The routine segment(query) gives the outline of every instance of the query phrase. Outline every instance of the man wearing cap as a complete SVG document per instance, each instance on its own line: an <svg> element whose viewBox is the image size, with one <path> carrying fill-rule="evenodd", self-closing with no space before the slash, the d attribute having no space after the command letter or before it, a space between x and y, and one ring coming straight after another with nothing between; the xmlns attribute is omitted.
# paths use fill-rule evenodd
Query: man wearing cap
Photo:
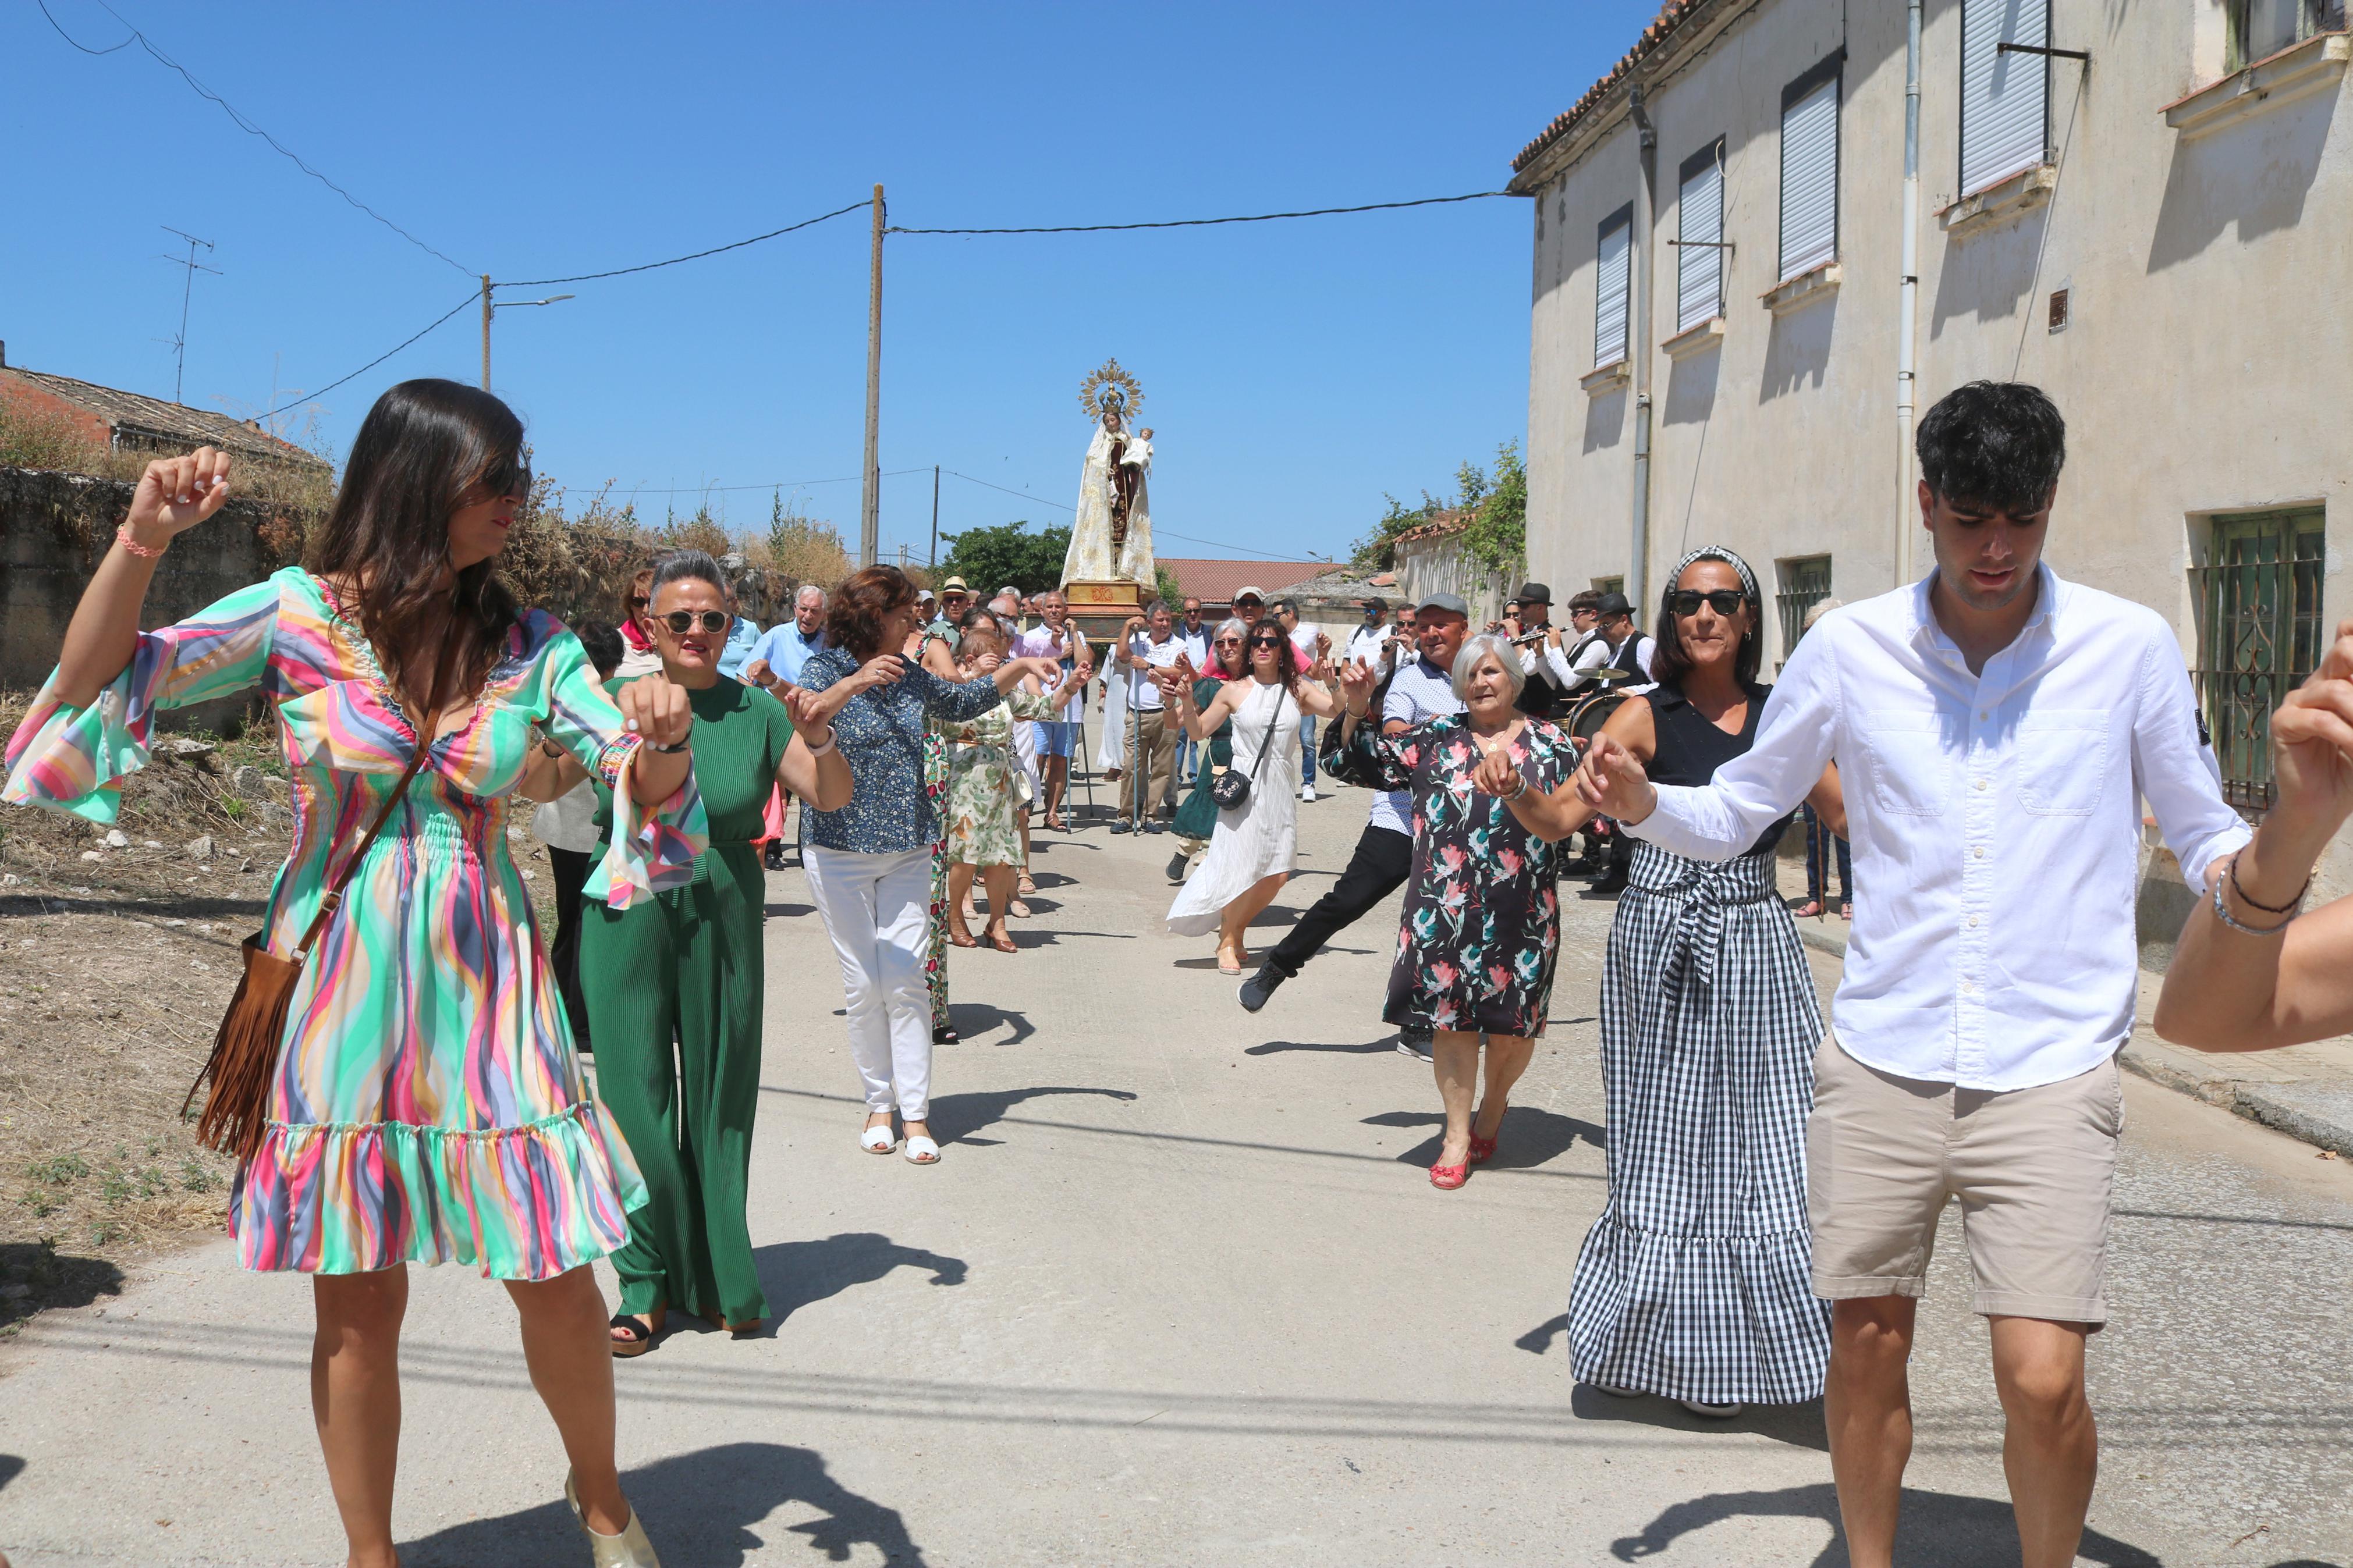
<svg viewBox="0 0 2353 1568"><path fill-rule="evenodd" d="M1265 595L1263 590L1252 585L1245 585L1236 593L1232 602L1232 614L1249 626L1254 626L1264 615Z"/></svg>
<svg viewBox="0 0 2353 1568"><path fill-rule="evenodd" d="M1524 637L1535 636L1538 639L1519 647L1519 656L1526 680L1517 705L1523 712L1547 718L1556 715L1567 688L1556 665L1562 643L1562 629L1550 623L1551 598L1548 584L1532 581L1523 584L1514 601L1516 607L1504 623L1504 635L1516 642Z"/></svg>
<svg viewBox="0 0 2353 1568"><path fill-rule="evenodd" d="M1610 651L1604 663L1649 679L1655 644L1651 637L1640 633L1633 620L1631 605L1621 593L1605 593L1596 607L1597 628Z"/></svg>
<svg viewBox="0 0 2353 1568"><path fill-rule="evenodd" d="M1347 663L1361 663L1377 666L1382 664L1384 652L1391 634L1387 624L1388 605L1386 600L1377 595L1365 601L1363 624L1352 632L1345 649L1344 658Z"/></svg>
<svg viewBox="0 0 2353 1568"><path fill-rule="evenodd" d="M971 603L971 591L961 576L951 576L940 586L938 605L938 616L927 625L927 633L946 637L952 646L957 634L955 625Z"/></svg>
<svg viewBox="0 0 2353 1568"><path fill-rule="evenodd" d="M1351 862L1328 891L1307 910L1239 993L1243 1007L1258 1012L1283 981L1293 976L1332 938L1401 887L1411 872L1413 847L1409 792L1377 792ZM1380 700L1383 734L1395 735L1430 720L1461 712L1464 706L1453 690L1451 668L1469 630L1469 605L1461 596L1443 593L1428 595L1415 610L1418 657L1399 666ZM1433 1026L1423 1019L1400 1028L1399 1051L1429 1060Z"/></svg>

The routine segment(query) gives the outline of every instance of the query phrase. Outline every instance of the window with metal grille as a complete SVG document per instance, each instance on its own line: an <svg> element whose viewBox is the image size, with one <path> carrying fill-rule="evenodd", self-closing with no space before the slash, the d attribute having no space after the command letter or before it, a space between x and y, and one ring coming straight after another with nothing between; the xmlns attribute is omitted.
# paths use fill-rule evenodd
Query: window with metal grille
<svg viewBox="0 0 2353 1568"><path fill-rule="evenodd" d="M1591 585L1596 592L1605 595L1612 594L1624 595L1625 580L1622 575L1591 578Z"/></svg>
<svg viewBox="0 0 2353 1568"><path fill-rule="evenodd" d="M1963 0L1960 115L1960 195L1968 195L2047 160L2049 57L2000 51L2003 42L2040 47L2048 47L2049 0Z"/></svg>
<svg viewBox="0 0 2353 1568"><path fill-rule="evenodd" d="M1632 206L1630 202L1601 222L1598 233L1594 365L1597 370L1628 359L1630 243Z"/></svg>
<svg viewBox="0 0 2353 1568"><path fill-rule="evenodd" d="M1688 330L1723 313L1724 276L1724 140L1720 137L1684 161L1679 172L1678 218L1678 331Z"/></svg>
<svg viewBox="0 0 2353 1568"><path fill-rule="evenodd" d="M1779 277L1785 280L1831 261L1837 256L1841 51L1833 54L1785 88L1782 96L1780 165Z"/></svg>
<svg viewBox="0 0 2353 1568"><path fill-rule="evenodd" d="M2345 0L2226 0L2226 70L2236 71L2322 31L2346 26Z"/></svg>
<svg viewBox="0 0 2353 1568"><path fill-rule="evenodd" d="M2268 750L2268 720L2290 691L2308 677L2318 661L2323 638L2321 595L2326 554L2324 512L2311 508L2215 518L2206 563L2189 568L2199 640L2194 681L2221 772L2226 798L2242 810L2262 811L2273 805L2273 784Z"/></svg>
<svg viewBox="0 0 2353 1568"><path fill-rule="evenodd" d="M1777 602L1782 634L1782 659L1789 658L1804 633L1804 619L1808 610L1831 595L1831 556L1822 555L1784 560L1776 563L1779 581Z"/></svg>

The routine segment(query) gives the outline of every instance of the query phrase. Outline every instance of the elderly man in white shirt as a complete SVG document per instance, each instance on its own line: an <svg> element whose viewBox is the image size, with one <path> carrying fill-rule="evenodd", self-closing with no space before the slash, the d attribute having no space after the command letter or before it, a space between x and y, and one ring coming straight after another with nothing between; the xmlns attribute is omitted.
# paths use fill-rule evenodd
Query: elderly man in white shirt
<svg viewBox="0 0 2353 1568"><path fill-rule="evenodd" d="M1855 1568L1890 1564L1911 1423L1905 1369L1940 1209L1957 1197L1975 1276L1974 1310L1989 1318L2024 1568L2073 1564L2096 1468L2096 1432L2084 1390L2084 1339L2105 1322L2105 1244L2122 1109L2116 1055L2132 1031L2137 974L2134 910L2144 795L2193 890L2250 830L2225 803L2173 629L2153 610L2062 579L2039 562L2063 454L2063 422L2041 391L2020 384L1971 383L1944 398L1919 424L1920 502L1936 567L1923 583L1832 613L1798 646L1765 708L1754 746L1698 788L1651 787L1630 755L1605 739L1581 771L1578 792L1641 837L1695 858L1727 859L1797 804L1833 756L1841 766L1857 872L1875 896L1860 905L1816 1078L1808 1139L1814 1291L1834 1302L1826 1411L1833 1468Z"/></svg>

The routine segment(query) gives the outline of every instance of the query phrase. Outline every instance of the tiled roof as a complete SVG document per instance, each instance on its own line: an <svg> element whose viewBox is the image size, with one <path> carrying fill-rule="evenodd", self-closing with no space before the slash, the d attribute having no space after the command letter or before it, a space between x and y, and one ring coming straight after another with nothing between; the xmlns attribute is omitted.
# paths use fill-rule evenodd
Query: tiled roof
<svg viewBox="0 0 2353 1568"><path fill-rule="evenodd" d="M1313 576L1332 568L1329 562L1286 563L1229 559L1158 557L1155 563L1174 574L1184 595L1201 598L1206 604L1230 605L1234 594L1246 585L1254 585L1271 596Z"/></svg>
<svg viewBox="0 0 2353 1568"><path fill-rule="evenodd" d="M1458 532L1468 527L1472 518L1471 512L1458 509L1440 511L1428 522L1398 535L1393 543L1399 544Z"/></svg>
<svg viewBox="0 0 2353 1568"><path fill-rule="evenodd" d="M55 374L10 366L0 374L16 376L42 391L79 406L104 420L113 431L137 439L212 446L283 462L325 467L318 457L225 414L187 406Z"/></svg>
<svg viewBox="0 0 2353 1568"><path fill-rule="evenodd" d="M1657 16L1646 28L1630 49L1611 68L1520 153L1512 164L1515 174L1525 169L1544 151L1566 135L1587 112L1595 107L1647 57L1660 47L1680 26L1710 4L1712 0L1665 0Z"/></svg>

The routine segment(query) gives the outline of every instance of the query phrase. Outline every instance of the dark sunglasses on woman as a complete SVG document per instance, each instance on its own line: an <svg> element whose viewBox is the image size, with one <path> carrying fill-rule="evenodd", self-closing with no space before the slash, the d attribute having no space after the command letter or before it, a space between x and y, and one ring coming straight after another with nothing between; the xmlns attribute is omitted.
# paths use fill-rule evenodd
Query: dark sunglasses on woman
<svg viewBox="0 0 2353 1568"><path fill-rule="evenodd" d="M1678 590L1670 595L1670 604L1673 613L1679 616L1695 616L1704 601L1719 616L1729 617L1746 604L1746 595L1736 590L1715 590L1704 593L1698 591Z"/></svg>
<svg viewBox="0 0 2353 1568"><path fill-rule="evenodd" d="M732 623L732 616L723 611L709 610L701 612L678 611L657 616L676 635L685 635L698 625L706 633L716 634L726 630Z"/></svg>
<svg viewBox="0 0 2353 1568"><path fill-rule="evenodd" d="M533 470L528 463L516 457L502 459L486 472L480 482L485 494L494 498L527 498L533 483Z"/></svg>
<svg viewBox="0 0 2353 1568"><path fill-rule="evenodd" d="M1278 635L1273 637L1255 637L1250 639L1248 646L1253 649L1261 647L1278 649L1282 647L1286 639Z"/></svg>

